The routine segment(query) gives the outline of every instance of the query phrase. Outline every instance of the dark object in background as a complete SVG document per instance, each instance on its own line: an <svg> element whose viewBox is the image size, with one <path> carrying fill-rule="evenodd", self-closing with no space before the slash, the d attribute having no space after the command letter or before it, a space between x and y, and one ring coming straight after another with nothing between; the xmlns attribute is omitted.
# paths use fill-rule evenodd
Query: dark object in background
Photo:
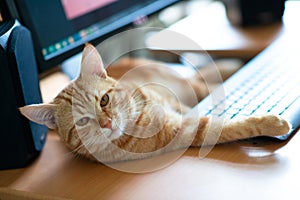
<svg viewBox="0 0 300 200"><path fill-rule="evenodd" d="M220 0L225 4L227 16L231 23L235 25L247 26L254 25L259 25L272 23L276 22L281 21L284 12L285 4L285 0Z"/></svg>
<svg viewBox="0 0 300 200"><path fill-rule="evenodd" d="M24 167L36 157L42 149L45 142L48 129L44 126L39 125L31 122L21 115L18 109L20 107L28 104L41 103L42 100L40 92L37 67L30 32L24 27L19 24L18 21L14 20L0 23L0 94L0 108L1 112L0 117L0 169L7 169Z"/></svg>

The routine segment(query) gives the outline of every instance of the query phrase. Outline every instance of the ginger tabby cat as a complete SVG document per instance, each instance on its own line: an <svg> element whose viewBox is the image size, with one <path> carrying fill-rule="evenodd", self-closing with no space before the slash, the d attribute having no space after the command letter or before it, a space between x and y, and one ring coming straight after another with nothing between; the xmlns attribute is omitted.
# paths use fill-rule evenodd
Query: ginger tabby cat
<svg viewBox="0 0 300 200"><path fill-rule="evenodd" d="M69 84L52 102L43 104L25 106L20 109L21 113L34 122L45 125L52 129L56 129L61 139L70 150L85 157L102 162L116 162L128 160L145 158L166 152L191 146L197 147L201 146L210 126L214 125L210 118L204 117L193 117L186 115L197 102L207 94L207 90L200 78L195 77L188 80L180 77L172 72L161 67L145 67L140 71L135 71L129 68L121 70L117 67L106 70L103 65L101 58L96 49L91 45L87 44L83 52L80 76ZM222 143L258 136L276 136L286 134L290 129L289 125L285 120L273 115L254 116L236 121L225 121L220 136L216 135L215 142ZM147 70L156 70L156 77L150 76ZM192 93L186 89L189 85L193 89ZM191 95L197 96L194 101ZM151 60L146 63L151 65ZM206 142L210 146L210 141Z"/></svg>

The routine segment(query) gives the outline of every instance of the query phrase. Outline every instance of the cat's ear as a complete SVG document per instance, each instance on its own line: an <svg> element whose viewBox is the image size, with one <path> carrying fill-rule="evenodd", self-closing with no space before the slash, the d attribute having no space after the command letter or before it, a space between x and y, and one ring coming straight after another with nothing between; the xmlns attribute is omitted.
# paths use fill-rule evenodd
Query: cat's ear
<svg viewBox="0 0 300 200"><path fill-rule="evenodd" d="M36 123L45 125L50 128L52 129L56 129L57 127L57 126L54 114L56 109L56 106L52 104L33 104L35 105L30 105L19 108L20 112L26 117L30 120L36 122Z"/></svg>
<svg viewBox="0 0 300 200"><path fill-rule="evenodd" d="M107 76L107 74L101 57L96 48L92 45L88 43L87 43L84 48L82 56L81 68L81 72L80 75L82 76L86 75L90 75L94 74L100 77L105 79Z"/></svg>

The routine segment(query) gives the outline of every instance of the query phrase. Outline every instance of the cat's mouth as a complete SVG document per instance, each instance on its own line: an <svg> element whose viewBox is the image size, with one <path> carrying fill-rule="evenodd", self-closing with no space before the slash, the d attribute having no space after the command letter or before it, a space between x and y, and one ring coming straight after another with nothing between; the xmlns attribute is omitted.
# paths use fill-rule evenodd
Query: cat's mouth
<svg viewBox="0 0 300 200"><path fill-rule="evenodd" d="M109 140L113 140L119 138L122 132L120 128L115 122L114 120L110 120L109 123L106 124L106 127L102 127L104 128L102 129L105 135Z"/></svg>

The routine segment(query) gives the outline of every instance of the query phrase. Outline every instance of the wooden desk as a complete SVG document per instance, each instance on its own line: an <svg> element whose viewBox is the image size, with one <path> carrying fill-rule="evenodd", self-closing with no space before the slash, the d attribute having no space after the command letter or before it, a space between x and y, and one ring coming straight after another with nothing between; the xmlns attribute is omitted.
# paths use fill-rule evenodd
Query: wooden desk
<svg viewBox="0 0 300 200"><path fill-rule="evenodd" d="M237 57L246 59L250 59L256 55L269 45L273 40L279 36L287 29L293 28L293 26L297 24L296 19L299 19L299 4L294 2L289 2L286 4L286 8L282 23L280 22L268 25L260 26L240 27L232 25L227 18L224 5L219 2L212 2L214 3L206 4L200 3L195 5L194 10L189 16L172 25L168 28L153 35L147 41L147 46L157 52L162 53L161 49L165 52L165 50L172 51L177 53L188 52L196 52L201 53L206 52L213 56L228 57Z"/></svg>
<svg viewBox="0 0 300 200"><path fill-rule="evenodd" d="M0 171L0 186L24 191L28 191L38 194L75 199L165 199L272 199L300 199L298 184L300 176L300 160L299 151L300 133L296 135L288 141L278 142L265 141L260 144L252 144L248 142L239 142L215 146L206 158L202 159L198 157L199 150L195 148L187 150L182 157L169 166L154 172L139 174L124 173L105 166L75 157L64 146L54 132L49 132L48 141L40 157L29 167L23 169Z"/></svg>

